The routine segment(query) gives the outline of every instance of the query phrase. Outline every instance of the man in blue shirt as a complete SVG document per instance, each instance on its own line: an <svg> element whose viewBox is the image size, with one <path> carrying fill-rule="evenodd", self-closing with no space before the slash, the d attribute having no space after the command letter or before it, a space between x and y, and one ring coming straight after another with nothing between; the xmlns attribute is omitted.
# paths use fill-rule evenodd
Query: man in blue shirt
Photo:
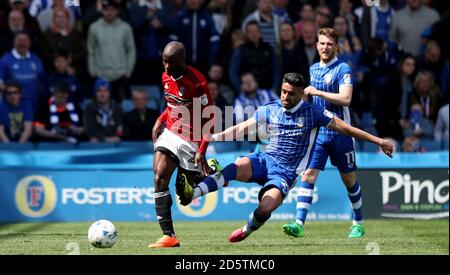
<svg viewBox="0 0 450 275"><path fill-rule="evenodd" d="M229 165L219 172L209 176L193 188L188 183L176 182L183 185L185 197L191 199L197 198L224 186L227 181L238 180L244 182L255 182L262 186L258 197L260 202L257 208L253 213L251 219L242 227L230 234L228 238L230 242L238 242L243 240L260 227L270 218L272 212L280 206L283 200L294 185L297 175L306 170L311 160L315 145L316 138L320 127L324 126L330 129L379 145L386 154L390 156L393 150L392 141L381 139L347 124L324 108L302 100L303 94L304 80L302 76L296 73L288 73L283 78L281 90L281 100L275 101L258 108L253 117L220 133L213 135L213 141L219 141L229 137L238 138L247 132L262 126L267 127L269 135L269 143L264 153L251 153Z"/></svg>
<svg viewBox="0 0 450 275"><path fill-rule="evenodd" d="M21 143L29 142L28 141L32 133L32 127L33 115L31 107L28 103L21 100L21 86L15 83L11 83L6 86L4 93L4 101L0 103L0 141L4 143L8 143L12 141L17 141Z"/></svg>
<svg viewBox="0 0 450 275"><path fill-rule="evenodd" d="M365 232L362 215L362 198L361 189L355 175L356 165L354 141L351 137L343 135L331 127L321 127L319 133L311 162L308 168L302 175L302 180L296 206L297 210L296 221L283 226L283 231L290 236L303 237L304 233L304 225L307 213L312 202L315 184L320 170L324 169L329 156L332 164L338 168L343 182L346 186L353 210L353 224L348 238L358 238L363 236ZM337 58L338 46L338 36L332 28L321 28L318 33L317 49L321 60L310 67L310 86L305 89L305 94L313 97L313 103L323 107L332 112L335 117L339 117L345 124L350 125L350 117L349 106L351 102L353 89L352 82L352 75L350 66Z"/></svg>
<svg viewBox="0 0 450 275"><path fill-rule="evenodd" d="M11 52L5 54L0 60L0 92L6 83L17 82L22 86L22 100L30 103L34 111L37 110L39 103L39 95L41 91L40 88L45 89L42 84L45 84L45 73L42 62L38 56L29 51L31 43L29 35L25 32L20 32L15 35L14 43L14 47Z"/></svg>

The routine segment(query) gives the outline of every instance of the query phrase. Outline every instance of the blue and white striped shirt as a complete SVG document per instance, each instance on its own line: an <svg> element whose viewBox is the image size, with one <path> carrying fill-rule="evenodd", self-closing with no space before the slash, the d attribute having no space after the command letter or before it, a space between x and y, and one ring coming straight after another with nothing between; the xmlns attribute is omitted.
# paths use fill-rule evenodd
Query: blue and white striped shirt
<svg viewBox="0 0 450 275"><path fill-rule="evenodd" d="M266 154L274 164L285 169L286 171L294 173L306 170L313 154L313 150L318 131L318 127L327 126L332 121L333 115L324 108L311 103L302 101L296 106L289 110L283 108L280 100L267 104L257 109L254 115L259 127L263 125L268 126L269 138L269 144L266 148Z"/></svg>
<svg viewBox="0 0 450 275"><path fill-rule="evenodd" d="M340 86L347 85L352 86L352 73L349 65L336 58L327 64L321 64L320 62L313 64L310 68L310 85L321 91L338 94ZM331 112L348 124L350 124L350 115L349 108L346 106L335 105L318 96L313 96L313 103L323 107ZM324 135L332 136L340 134L332 130L322 127L320 130L319 134Z"/></svg>

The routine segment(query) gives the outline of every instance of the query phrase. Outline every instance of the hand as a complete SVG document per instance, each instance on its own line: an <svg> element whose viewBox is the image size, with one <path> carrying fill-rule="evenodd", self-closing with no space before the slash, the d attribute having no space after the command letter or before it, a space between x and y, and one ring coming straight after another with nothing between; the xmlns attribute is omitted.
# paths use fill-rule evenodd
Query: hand
<svg viewBox="0 0 450 275"><path fill-rule="evenodd" d="M320 95L320 91L319 90L312 86L309 86L304 89L304 94L307 95L314 96L318 96Z"/></svg>
<svg viewBox="0 0 450 275"><path fill-rule="evenodd" d="M157 120L154 125L153 129L152 130L152 139L153 143L156 143L157 140L161 132L161 131L163 124L158 120Z"/></svg>
<svg viewBox="0 0 450 275"><path fill-rule="evenodd" d="M392 154L394 149L394 145L392 141L391 140L383 139L382 140L379 146L384 153L391 158L393 157Z"/></svg>
<svg viewBox="0 0 450 275"><path fill-rule="evenodd" d="M206 177L207 176L209 175L209 167L206 160L205 155L199 152L197 152L195 156L195 162L196 166L200 168L201 175Z"/></svg>

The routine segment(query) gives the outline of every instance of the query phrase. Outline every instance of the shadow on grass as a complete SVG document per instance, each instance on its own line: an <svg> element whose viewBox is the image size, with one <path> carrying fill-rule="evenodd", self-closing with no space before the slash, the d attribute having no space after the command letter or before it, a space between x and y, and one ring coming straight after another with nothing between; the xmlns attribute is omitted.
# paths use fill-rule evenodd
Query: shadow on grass
<svg viewBox="0 0 450 275"><path fill-rule="evenodd" d="M0 241L20 237L31 235L45 235L41 233L37 233L48 226L48 223L0 223ZM18 226L19 224L21 225L19 230L17 232L5 233L3 232L8 230L8 228L12 228Z"/></svg>

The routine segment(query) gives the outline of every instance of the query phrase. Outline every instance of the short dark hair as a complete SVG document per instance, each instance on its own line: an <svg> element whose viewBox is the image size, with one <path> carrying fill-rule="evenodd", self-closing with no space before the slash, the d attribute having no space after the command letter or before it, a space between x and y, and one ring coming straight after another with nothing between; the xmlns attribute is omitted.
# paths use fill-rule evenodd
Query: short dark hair
<svg viewBox="0 0 450 275"><path fill-rule="evenodd" d="M305 85L305 81L303 76L297 73L286 73L283 78L282 83L287 83L295 87L302 87L302 89Z"/></svg>

